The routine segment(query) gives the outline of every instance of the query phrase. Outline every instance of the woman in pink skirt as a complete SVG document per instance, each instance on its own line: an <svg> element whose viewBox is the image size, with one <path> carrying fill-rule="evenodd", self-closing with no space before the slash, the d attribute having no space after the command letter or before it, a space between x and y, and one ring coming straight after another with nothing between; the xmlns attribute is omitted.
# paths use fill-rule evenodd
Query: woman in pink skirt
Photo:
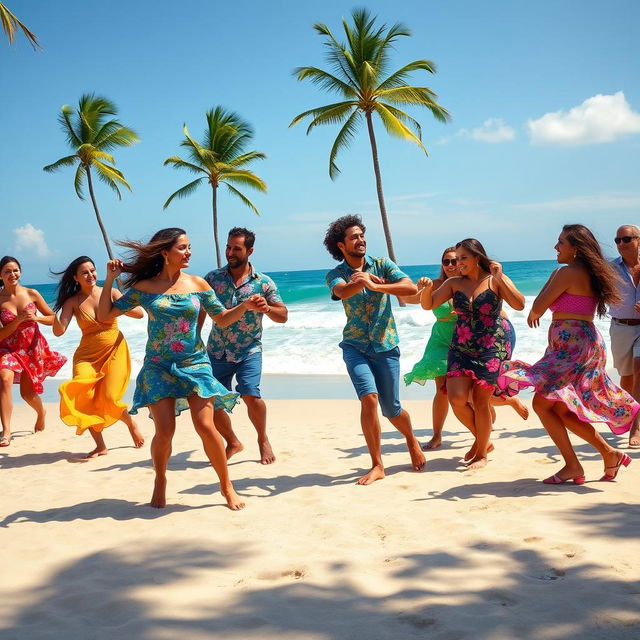
<svg viewBox="0 0 640 640"><path fill-rule="evenodd" d="M535 390L533 407L563 457L565 464L558 472L543 481L547 484L560 484L570 481L578 485L585 482L584 470L570 442L569 430L596 448L604 461L604 473L600 481L614 481L621 466L628 466L632 459L608 444L590 423L604 421L615 434L626 433L639 418L640 405L628 394L613 383L606 373L606 350L602 337L593 323L594 315L603 316L607 305L618 300L616 275L591 232L583 225L565 225L555 247L559 264L567 265L554 271L534 302L527 321L530 327L539 327L539 318L549 309L554 313L549 330L549 344L542 359L532 366L519 361L504 362L498 385L509 393L531 385Z"/></svg>

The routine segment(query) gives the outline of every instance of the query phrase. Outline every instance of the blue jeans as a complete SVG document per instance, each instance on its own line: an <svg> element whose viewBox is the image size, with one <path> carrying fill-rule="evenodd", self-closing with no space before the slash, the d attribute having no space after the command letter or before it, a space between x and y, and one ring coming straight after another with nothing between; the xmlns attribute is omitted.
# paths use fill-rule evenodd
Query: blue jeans
<svg viewBox="0 0 640 640"><path fill-rule="evenodd" d="M247 358L239 362L228 362L224 359L219 360L210 357L213 374L216 379L229 390L232 390L232 379L235 374L236 380L236 391L243 395L251 396L260 398L260 383L262 367L262 353L258 352L249 355Z"/></svg>
<svg viewBox="0 0 640 640"><path fill-rule="evenodd" d="M386 418L393 418L399 415L402 409L399 399L400 352L398 347L387 351L377 353L370 347L364 353L349 344L341 343L340 346L343 351L343 359L350 377L359 399L370 394L377 394L382 413Z"/></svg>

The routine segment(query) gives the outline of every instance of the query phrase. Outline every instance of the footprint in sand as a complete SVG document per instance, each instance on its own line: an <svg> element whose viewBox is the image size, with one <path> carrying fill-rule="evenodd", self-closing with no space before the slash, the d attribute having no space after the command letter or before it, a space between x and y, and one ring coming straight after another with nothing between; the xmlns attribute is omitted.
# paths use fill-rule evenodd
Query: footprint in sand
<svg viewBox="0 0 640 640"><path fill-rule="evenodd" d="M278 580L284 578L291 578L295 580L299 580L307 576L308 571L304 568L299 569L291 569L278 572L264 572L257 575L258 579L263 580L270 580L268 581Z"/></svg>

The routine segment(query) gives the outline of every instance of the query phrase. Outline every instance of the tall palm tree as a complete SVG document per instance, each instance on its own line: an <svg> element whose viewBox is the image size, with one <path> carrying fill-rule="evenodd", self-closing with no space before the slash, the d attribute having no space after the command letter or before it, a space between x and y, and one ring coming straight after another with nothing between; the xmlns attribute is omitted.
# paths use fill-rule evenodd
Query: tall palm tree
<svg viewBox="0 0 640 640"><path fill-rule="evenodd" d="M247 169L243 168L253 161L266 158L265 154L257 151L244 151L253 137L253 128L237 114L218 106L206 113L206 127L202 143L192 139L185 124L183 130L185 137L180 145L187 149L187 161L177 156L171 156L164 161L164 166L171 165L177 169L185 169L189 172L200 176L172 194L163 205L166 210L174 198L182 198L191 194L205 179L212 188L213 233L218 267L221 267L221 254L218 236L218 215L217 192L220 185L224 184L230 193L240 199L243 204L259 215L258 208L233 184L249 187L265 193L268 187L263 180Z"/></svg>
<svg viewBox="0 0 640 640"><path fill-rule="evenodd" d="M29 41L34 49L34 50L40 47L37 36L27 28L25 24L20 21L8 8L4 3L0 3L0 21L3 30L7 36L11 45L15 38L15 33L18 28L22 31Z"/></svg>
<svg viewBox="0 0 640 640"><path fill-rule="evenodd" d="M375 26L376 19L365 9L355 9L352 13L352 26L343 18L342 23L346 41L341 43L324 23L314 24L315 31L323 37L331 72L315 67L300 67L293 71L299 81L307 79L321 88L339 94L342 101L305 111L294 118L290 127L310 116L307 134L318 125L343 123L329 155L329 175L334 180L340 172L336 164L336 158L340 150L349 146L363 117L366 121L372 153L378 200L389 257L396 262L383 193L377 146L374 132L372 114L377 114L389 134L415 143L426 153L422 140L420 123L395 105L421 106L428 109L438 121L447 122L450 118L448 111L434 101L438 97L430 88L407 85L407 79L412 72L422 70L435 74L435 64L428 60L418 60L408 63L392 73L388 73L391 51L399 38L411 35L409 29L401 24Z"/></svg>
<svg viewBox="0 0 640 640"><path fill-rule="evenodd" d="M95 214L102 234L109 258L113 260L113 254L95 197L91 170L94 169L99 179L116 192L117 196L121 200L120 185L132 191L122 172L115 167L115 160L108 152L119 147L132 145L139 140L136 134L132 129L124 126L113 117L117 115L117 108L111 101L93 94L84 94L80 99L77 110L65 104L61 110L58 120L70 146L74 151L73 155L66 156L43 168L46 172L53 172L63 167L77 165L74 184L78 197L84 201L83 183L86 179Z"/></svg>

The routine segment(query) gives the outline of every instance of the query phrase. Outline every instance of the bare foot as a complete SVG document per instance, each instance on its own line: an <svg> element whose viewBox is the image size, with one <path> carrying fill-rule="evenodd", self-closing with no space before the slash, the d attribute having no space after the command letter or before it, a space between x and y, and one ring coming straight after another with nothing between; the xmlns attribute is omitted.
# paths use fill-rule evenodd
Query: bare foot
<svg viewBox="0 0 640 640"><path fill-rule="evenodd" d="M263 441L258 442L260 451L261 461L260 461L262 465L272 464L276 459L269 441L267 438Z"/></svg>
<svg viewBox="0 0 640 640"><path fill-rule="evenodd" d="M237 494L232 487L225 491L221 491L222 495L226 498L228 508L235 511L243 509L245 506L245 502L243 502L241 497Z"/></svg>
<svg viewBox="0 0 640 640"><path fill-rule="evenodd" d="M107 455L108 451L109 450L105 447L96 447L95 449L91 451L82 458L86 460L94 458L100 456Z"/></svg>
<svg viewBox="0 0 640 640"><path fill-rule="evenodd" d="M135 421L132 426L128 428L134 444L134 448L141 448L144 444L145 440L144 437L139 430Z"/></svg>
<svg viewBox="0 0 640 640"><path fill-rule="evenodd" d="M42 414L38 415L36 422L34 426L34 432L40 432L44 431L45 427L45 423L46 411L43 411Z"/></svg>
<svg viewBox="0 0 640 640"><path fill-rule="evenodd" d="M470 470L483 468L487 465L488 461L486 457L474 457L469 463L467 467Z"/></svg>
<svg viewBox="0 0 640 640"><path fill-rule="evenodd" d="M423 451L427 451L439 448L442 444L441 437L434 436L429 442L425 444L421 447Z"/></svg>
<svg viewBox="0 0 640 640"><path fill-rule="evenodd" d="M426 463L426 459L421 450L419 443L414 436L411 440L407 440L407 444L411 458L411 462L413 469L417 471L421 471L425 467Z"/></svg>
<svg viewBox="0 0 640 640"><path fill-rule="evenodd" d="M470 449L465 455L464 458L464 462L467 463L476 457L476 444L474 441L474 444ZM490 443L487 449L487 453L491 453L494 449L494 445Z"/></svg>
<svg viewBox="0 0 640 640"><path fill-rule="evenodd" d="M357 480L356 484L361 485L368 485L372 483L385 477L384 469L380 466L376 465L366 474Z"/></svg>
<svg viewBox="0 0 640 640"><path fill-rule="evenodd" d="M630 432L629 439L629 447L634 448L640 447L640 412L637 413L636 418Z"/></svg>
<svg viewBox="0 0 640 640"><path fill-rule="evenodd" d="M225 449L226 455L227 460L231 458L234 455L242 451L244 448L243 444L239 440L228 444Z"/></svg>
<svg viewBox="0 0 640 640"><path fill-rule="evenodd" d="M166 505L166 478L156 478L154 484L154 489L150 503L150 506L156 508L164 508Z"/></svg>
<svg viewBox="0 0 640 640"><path fill-rule="evenodd" d="M524 405L520 399L514 396L508 404L514 409L523 420L527 420L529 416L529 410L526 405Z"/></svg>

